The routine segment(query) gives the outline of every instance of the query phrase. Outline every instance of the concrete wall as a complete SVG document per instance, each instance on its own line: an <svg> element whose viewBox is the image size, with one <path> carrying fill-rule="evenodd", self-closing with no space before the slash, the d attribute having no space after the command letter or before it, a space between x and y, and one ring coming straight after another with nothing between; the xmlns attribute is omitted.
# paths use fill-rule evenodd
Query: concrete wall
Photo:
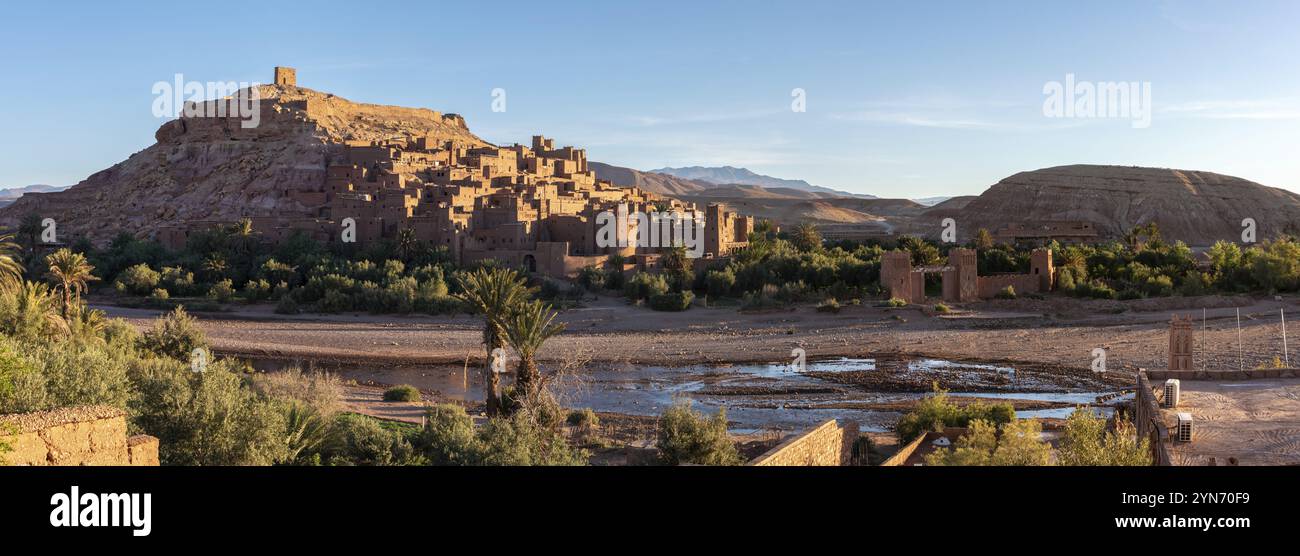
<svg viewBox="0 0 1300 556"><path fill-rule="evenodd" d="M767 452L751 461L748 465L759 466L834 466L847 465L852 454L852 447L858 436L858 424L848 421L842 428L835 419L831 419L806 432L788 438Z"/></svg>
<svg viewBox="0 0 1300 556"><path fill-rule="evenodd" d="M62 466L91 465L118 466L155 466L159 464L157 439L146 435L128 437L125 414L122 410L108 406L85 406L30 413L0 416L0 436L11 450L0 455L5 465Z"/></svg>

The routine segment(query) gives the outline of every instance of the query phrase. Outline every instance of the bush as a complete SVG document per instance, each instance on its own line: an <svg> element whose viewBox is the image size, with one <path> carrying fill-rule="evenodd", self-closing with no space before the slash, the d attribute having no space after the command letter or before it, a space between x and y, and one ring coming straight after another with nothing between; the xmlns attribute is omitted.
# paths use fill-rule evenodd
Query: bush
<svg viewBox="0 0 1300 556"><path fill-rule="evenodd" d="M689 291L676 292L659 294L651 296L649 305L653 310L662 311L683 311L689 309L694 299L694 294Z"/></svg>
<svg viewBox="0 0 1300 556"><path fill-rule="evenodd" d="M947 313L951 312L951 308L943 303L939 303L934 306L934 311L938 313Z"/></svg>
<svg viewBox="0 0 1300 556"><path fill-rule="evenodd" d="M976 419L971 422L968 431L959 438L952 450L941 449L928 454L924 460L928 466L968 466L981 465L1004 466L1042 466L1050 464L1051 445L1041 439L1041 422L1033 419L1014 421L1004 424L999 436L996 425L986 420Z"/></svg>
<svg viewBox="0 0 1300 556"><path fill-rule="evenodd" d="M1138 439L1133 425L1122 418L1116 421L1114 430L1106 431L1106 420L1093 413L1092 409L1085 406L1076 409L1066 421L1065 430L1058 449L1058 463L1068 466L1148 466L1152 461L1147 439Z"/></svg>
<svg viewBox="0 0 1300 556"><path fill-rule="evenodd" d="M170 297L168 290L161 288L157 288L149 295L149 299L153 301L167 301Z"/></svg>
<svg viewBox="0 0 1300 556"><path fill-rule="evenodd" d="M478 432L482 451L478 463L483 465L506 466L540 465L553 466L574 466L586 464L587 455L586 451L573 449L557 431L540 426L522 415L492 419Z"/></svg>
<svg viewBox="0 0 1300 556"><path fill-rule="evenodd" d="M180 296L190 295L194 290L195 285L193 273L185 271L182 267L164 267L161 272L160 277L160 285L172 294Z"/></svg>
<svg viewBox="0 0 1300 556"><path fill-rule="evenodd" d="M1008 285L1000 290L995 296L996 298L1001 299L1016 299L1016 292L1012 285Z"/></svg>
<svg viewBox="0 0 1300 556"><path fill-rule="evenodd" d="M208 298L219 303L228 303L234 296L234 290L232 280L228 279L223 279L212 285L207 294Z"/></svg>
<svg viewBox="0 0 1300 556"><path fill-rule="evenodd" d="M406 465L420 463L413 447L400 432L384 428L375 418L354 414L343 414L336 418L332 435L322 461L329 465L352 466L358 465L379 466Z"/></svg>
<svg viewBox="0 0 1300 556"><path fill-rule="evenodd" d="M152 329L144 333L139 342L140 349L157 355L183 361L189 361L194 349L207 347L206 335L198 326L194 318L188 315L183 308L179 306L169 313L156 319Z"/></svg>
<svg viewBox="0 0 1300 556"><path fill-rule="evenodd" d="M426 459L431 465L476 465L481 457L482 447L475 433L472 420L461 405L441 404L430 408L426 415L426 423L421 433L419 442Z"/></svg>
<svg viewBox="0 0 1300 556"><path fill-rule="evenodd" d="M277 314L298 314L300 311L298 304L291 295L284 295L278 301L274 310Z"/></svg>
<svg viewBox="0 0 1300 556"><path fill-rule="evenodd" d="M642 272L638 272L630 279L626 283L624 287L625 296L629 299L634 301L650 299L651 297L667 293L669 289L666 279L660 275L655 275Z"/></svg>
<svg viewBox="0 0 1300 556"><path fill-rule="evenodd" d="M890 298L882 304L886 307L897 308L905 307L908 303L906 301L900 298Z"/></svg>
<svg viewBox="0 0 1300 556"><path fill-rule="evenodd" d="M245 299L250 302L257 302L268 298L271 293L271 286L269 282L264 279L259 280L250 280L245 284L243 294Z"/></svg>
<svg viewBox="0 0 1300 556"><path fill-rule="evenodd" d="M709 270L706 275L705 283L707 292L710 297L721 297L730 294L736 283L736 277L734 272L729 267L722 270Z"/></svg>
<svg viewBox="0 0 1300 556"><path fill-rule="evenodd" d="M742 461L741 456L728 435L725 408L720 408L716 416L710 418L694 411L688 400L676 403L660 417L657 429L657 446L662 461L669 465L691 464L710 465L739 465Z"/></svg>
<svg viewBox="0 0 1300 556"><path fill-rule="evenodd" d="M828 298L819 304L816 309L819 312L839 313L841 309L841 305L836 298Z"/></svg>
<svg viewBox="0 0 1300 556"><path fill-rule="evenodd" d="M165 465L268 465L285 459L287 454L286 425L284 416L270 400L263 399L244 386L240 378L224 360L212 363L205 372L194 372L184 363L162 359L138 360L132 372L136 393L130 403L133 429L160 438L160 461Z"/></svg>
<svg viewBox="0 0 1300 556"><path fill-rule="evenodd" d="M0 338L0 414L15 413L22 413L40 410L46 408L46 395L45 380L39 367L33 362L20 354L26 351L23 347L5 338Z"/></svg>
<svg viewBox="0 0 1300 556"><path fill-rule="evenodd" d="M574 410L570 412L566 418L566 423L571 426L586 427L594 427L599 426L599 419L595 412L590 408L586 408L581 410Z"/></svg>
<svg viewBox="0 0 1300 556"><path fill-rule="evenodd" d="M896 432L902 442L907 442L927 432L941 429L945 427L965 427L973 420L983 420L996 425L1008 423L1015 419L1014 407L1008 403L987 404L983 403L973 403L960 408L949 401L946 390L939 389L936 384L934 393L920 401L914 409L900 418L895 427Z"/></svg>
<svg viewBox="0 0 1300 556"><path fill-rule="evenodd" d="M419 390L413 386L409 385L398 385L385 390L383 397L384 401L397 402L420 402L422 398Z"/></svg>
<svg viewBox="0 0 1300 556"><path fill-rule="evenodd" d="M157 288L162 276L157 272L151 269L147 263L141 263L122 270L114 284L117 290L136 295L147 295Z"/></svg>

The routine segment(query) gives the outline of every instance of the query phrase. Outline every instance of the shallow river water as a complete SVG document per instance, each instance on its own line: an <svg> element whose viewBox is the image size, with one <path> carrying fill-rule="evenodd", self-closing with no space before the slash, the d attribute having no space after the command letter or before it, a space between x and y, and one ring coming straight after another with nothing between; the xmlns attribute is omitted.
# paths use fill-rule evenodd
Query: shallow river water
<svg viewBox="0 0 1300 556"><path fill-rule="evenodd" d="M1017 411L1021 417L1066 418L1074 406L1095 403L1097 397L1113 389L1064 387L1006 366L922 358L903 360L839 358L808 362L803 372L796 372L787 364L698 365L679 367L622 365L592 365L583 371L556 380L562 403L568 407L589 407L597 411L641 415L658 415L680 398L690 399L698 409L712 413L725 406L734 433L774 430L793 431L829 419L856 420L864 430L886 430L900 417L898 409L881 409L878 405L909 401L928 395L924 392L870 391L870 387L831 380L833 373L866 373L853 376L870 378L872 373L920 373L922 378L956 379L975 386L949 395L1063 403L1072 407ZM387 385L410 384L445 398L472 401L483 400L482 380L478 368L455 365L411 366L318 363L310 361L253 360L256 369L271 372L290 366L328 371L359 382Z"/></svg>

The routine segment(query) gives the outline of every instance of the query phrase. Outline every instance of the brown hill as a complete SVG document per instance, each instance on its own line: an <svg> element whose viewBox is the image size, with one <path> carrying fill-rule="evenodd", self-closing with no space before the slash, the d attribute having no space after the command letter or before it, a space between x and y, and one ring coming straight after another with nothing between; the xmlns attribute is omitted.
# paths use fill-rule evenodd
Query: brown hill
<svg viewBox="0 0 1300 556"><path fill-rule="evenodd" d="M150 237L159 224L209 219L229 221L248 216L303 214L306 208L288 198L287 192L301 185L323 181L327 155L338 151L345 140L370 140L399 136L428 136L475 145L487 144L467 129L462 118L429 110L357 103L332 95L298 87L260 85L260 125L244 130L235 119L194 117L168 121L157 130L153 145L61 192L28 194L0 210L0 225L14 227L23 216L32 213L56 219L62 237L84 236L101 242L122 231Z"/></svg>
<svg viewBox="0 0 1300 556"><path fill-rule="evenodd" d="M1300 232L1300 195L1235 177L1210 172L1122 166L1071 165L1018 173L1002 180L960 208L944 203L927 211L913 222L910 230L928 235L937 235L942 218L951 216L957 220L959 236L966 238L982 227L994 231L1010 223L1071 220L1092 222L1102 238L1119 238L1134 227L1151 222L1157 223L1165 239L1183 241L1192 246L1207 246L1219 240L1240 241L1243 218L1254 218L1259 239L1286 233Z"/></svg>
<svg viewBox="0 0 1300 556"><path fill-rule="evenodd" d="M713 187L712 183L686 179L660 173L648 172L591 161L589 161L588 168L593 171L598 179L608 180L616 185L626 187L638 187L644 190L670 196L676 196L700 191Z"/></svg>

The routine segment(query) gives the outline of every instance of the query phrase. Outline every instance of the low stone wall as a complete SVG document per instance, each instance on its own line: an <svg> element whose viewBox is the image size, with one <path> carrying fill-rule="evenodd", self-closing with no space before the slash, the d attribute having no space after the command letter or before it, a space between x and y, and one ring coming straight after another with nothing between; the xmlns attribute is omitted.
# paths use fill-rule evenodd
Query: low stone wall
<svg viewBox="0 0 1300 556"><path fill-rule="evenodd" d="M1221 370L1148 370L1144 372L1150 380L1165 380L1169 379L1190 380L1237 380L1260 379L1293 378L1300 377L1300 369L1288 368L1271 368L1267 369Z"/></svg>
<svg viewBox="0 0 1300 556"><path fill-rule="evenodd" d="M880 466L903 466L907 461L927 439L927 435L923 433L901 448L892 456L881 463Z"/></svg>
<svg viewBox="0 0 1300 556"><path fill-rule="evenodd" d="M125 414L121 409L108 406L84 406L29 413L0 416L0 438L11 450L0 454L0 461L7 465L60 466L94 465L105 466L155 466L159 464L157 438L144 435L128 437Z"/></svg>
<svg viewBox="0 0 1300 556"><path fill-rule="evenodd" d="M848 422L841 427L837 421L832 419L806 432L786 439L770 450L751 461L748 465L759 466L834 466L847 465L851 458L853 446L859 436L858 423Z"/></svg>
<svg viewBox="0 0 1300 556"><path fill-rule="evenodd" d="M1002 275L979 276L977 280L977 291L980 298L993 298L1005 288L1009 286L1013 288L1016 294L1020 295L1038 292L1040 288L1040 281L1038 276L1027 274L1000 274Z"/></svg>

